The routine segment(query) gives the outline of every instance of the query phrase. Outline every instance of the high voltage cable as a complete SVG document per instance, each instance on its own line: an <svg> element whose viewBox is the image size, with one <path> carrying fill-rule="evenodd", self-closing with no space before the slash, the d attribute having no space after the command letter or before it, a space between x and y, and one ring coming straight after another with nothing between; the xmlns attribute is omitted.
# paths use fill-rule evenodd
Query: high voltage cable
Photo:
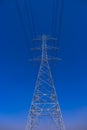
<svg viewBox="0 0 87 130"><path fill-rule="evenodd" d="M61 10L59 20L59 26L58 37L58 41L59 43L60 39L62 27L63 16L64 10L64 0L61 0Z"/></svg>
<svg viewBox="0 0 87 130"><path fill-rule="evenodd" d="M64 6L64 0L61 0L61 5L59 17L59 23L58 21L59 25L58 28L59 26L58 33L57 35L57 25L58 11L58 0L53 0L54 4L53 2L53 10L52 23L52 35L56 35L58 39L57 43L58 41L59 43L61 33L62 23L63 14Z"/></svg>
<svg viewBox="0 0 87 130"><path fill-rule="evenodd" d="M56 33L56 28L57 20L58 8L58 0L51 0L53 1L53 5L52 12L53 12L52 17L52 26L51 24L52 28L52 35L55 35Z"/></svg>
<svg viewBox="0 0 87 130"><path fill-rule="evenodd" d="M58 15L57 17L58 13L58 1L60 0L53 0L53 7L52 22L52 35L56 35L58 37L58 41L59 43L61 32L62 25L62 21L64 6L64 0L61 0L61 9L60 7L61 11L59 17L59 24L58 28L59 26L58 33L57 35L57 21ZM33 18L32 9L32 5L31 0L29 0L29 3L30 7L29 5L30 11L28 11L27 0L24 0L24 5L27 17L28 21L29 24L30 22L30 26L27 28L29 28L32 35L32 37L35 32L34 22ZM18 0L16 0L16 2L18 13L20 20L20 21L22 25L23 30L26 38L28 41L28 35L29 35L26 30L26 28L23 21L22 13L19 6Z"/></svg>
<svg viewBox="0 0 87 130"><path fill-rule="evenodd" d="M16 0L16 5L18 13L18 14L22 27L26 40L27 44L29 40L28 38L28 35L24 24L22 15L19 5L18 0Z"/></svg>
<svg viewBox="0 0 87 130"><path fill-rule="evenodd" d="M28 22L28 26L29 24L31 25L27 27L29 28L27 29L30 29L29 33L30 31L32 38L34 33L33 26L34 28L33 20L32 11L31 7L32 9L31 4L31 0L30 3L30 16L29 14L27 5L27 1L25 0L24 1L24 5L27 17ZM29 41L29 35L27 31L26 30L25 23L24 25L22 13L20 7L20 3L19 5L18 0L16 0L16 5L18 13L19 18L21 23L24 34L27 42ZM30 17L31 15L31 19L30 21Z"/></svg>
<svg viewBox="0 0 87 130"><path fill-rule="evenodd" d="M27 17L29 22L30 22L32 34L33 35L35 31L34 24L33 16L32 11L32 5L31 0L29 0L29 3L30 7L29 5L30 11L30 13L29 13L27 4L27 0L24 0L24 5ZM30 21L30 19L31 19L31 20Z"/></svg>

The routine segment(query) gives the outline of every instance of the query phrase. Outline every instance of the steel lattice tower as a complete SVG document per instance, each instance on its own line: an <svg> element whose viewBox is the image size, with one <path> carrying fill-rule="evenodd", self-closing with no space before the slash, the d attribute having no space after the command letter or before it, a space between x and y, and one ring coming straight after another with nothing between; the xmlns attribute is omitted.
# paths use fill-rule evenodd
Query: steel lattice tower
<svg viewBox="0 0 87 130"><path fill-rule="evenodd" d="M57 95L55 89L55 88L52 77L48 60L51 60L51 58L48 57L47 52L48 49L57 49L54 47L48 47L47 45L47 41L50 40L56 40L56 38L47 37L46 35L41 35L43 36L39 39L34 39L42 42L42 55L40 67L37 79L34 93L31 105L28 116L27 124L25 130L57 130L65 130L64 126L61 112L59 104L57 99ZM38 59L33 59L36 60L40 60ZM54 61L55 59L56 58L53 58Z"/></svg>

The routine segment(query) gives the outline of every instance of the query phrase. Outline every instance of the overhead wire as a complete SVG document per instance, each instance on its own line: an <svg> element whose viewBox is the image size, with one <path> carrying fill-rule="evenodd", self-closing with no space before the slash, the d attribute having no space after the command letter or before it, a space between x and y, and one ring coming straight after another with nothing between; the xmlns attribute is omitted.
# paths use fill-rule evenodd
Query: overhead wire
<svg viewBox="0 0 87 130"><path fill-rule="evenodd" d="M58 8L59 4L58 6L59 1L58 3L59 0L53 0L54 4L53 2L53 10L52 23L52 35L57 36L58 39L57 42L61 41L60 40L61 31L62 27L62 21L64 9L64 0L61 0L61 6L60 4L61 7L59 12L58 12ZM57 31L57 23L58 15L59 13L59 21L58 24L59 22L58 28L59 26L58 30L58 34Z"/></svg>
<svg viewBox="0 0 87 130"><path fill-rule="evenodd" d="M33 38L34 32L34 26L32 12L32 7L31 0L29 0L29 6L30 4L29 9L30 9L28 12L27 0L23 0L24 2L24 6L27 18L28 22L28 26L29 33L28 32L27 33L26 27L23 21L23 17L22 12L20 8L20 2L19 4L18 0L16 0L16 5L18 13L18 14L22 27L26 40L27 42L29 39L29 34L30 33ZM30 11L30 15L29 13Z"/></svg>
<svg viewBox="0 0 87 130"><path fill-rule="evenodd" d="M20 9L20 7L18 1L19 0L16 0L16 5L18 14L21 24L25 37L27 44L29 41L28 34L26 30L25 25L23 21L22 13Z"/></svg>
<svg viewBox="0 0 87 130"><path fill-rule="evenodd" d="M26 13L28 20L28 21L30 24L29 28L30 27L31 28L32 38L33 36L35 31L34 22L32 8L32 4L31 0L29 0L29 7L30 11L29 9L28 11L27 0L24 0L24 5Z"/></svg>
<svg viewBox="0 0 87 130"><path fill-rule="evenodd" d="M51 28L52 26L52 35L56 35L56 30L57 20L58 8L58 1L60 0L52 0L53 5L52 3L53 7L52 5L52 23Z"/></svg>
<svg viewBox="0 0 87 130"><path fill-rule="evenodd" d="M59 14L59 22L58 23L59 23L58 27L59 27L57 30L57 24L58 16L59 6L58 8L59 4L58 6L59 0L53 0L53 6L52 13L53 11L52 16L52 26L51 24L52 28L52 35L57 37L58 38L57 42L61 41L60 40L61 30L62 26L62 22L64 7L64 0L61 0L61 6ZM32 2L33 1L29 0L29 3L27 4L27 0L23 0L24 2L24 6L26 14L28 21L28 26L29 24L28 28L30 29L30 32L32 36L33 37L36 32L35 31L34 21L32 11ZM26 29L25 25L23 21L22 13L19 5L18 0L16 0L16 4L18 13L22 27L23 31L27 41L29 40L29 35ZM28 5L29 4L29 8L28 10Z"/></svg>
<svg viewBox="0 0 87 130"><path fill-rule="evenodd" d="M57 17L58 13L59 10L58 9L59 3L58 5L59 1L60 0L52 0L52 22L51 27L52 31L51 29L52 33L51 31L53 37L56 37L57 39L56 29L57 31L56 27L57 29L57 19L58 15ZM56 45L58 41L57 40L54 42L52 42L52 46L56 46ZM53 50L51 53L51 55L55 55L56 58L57 54L57 52L56 54Z"/></svg>
<svg viewBox="0 0 87 130"><path fill-rule="evenodd" d="M59 29L57 30L59 30L57 35L58 39L58 44L60 41L61 34L62 26L63 19L64 9L64 0L61 0L61 10L59 18Z"/></svg>
<svg viewBox="0 0 87 130"><path fill-rule="evenodd" d="M54 44L53 42L53 46L55 46L59 45L59 44L61 37L62 23L63 16L64 10L64 0L53 0L52 13L52 23L51 27L52 31L52 36L56 37L57 38L57 42L56 40ZM55 54L55 57L58 57L59 55L60 54L56 53L53 52L53 56Z"/></svg>

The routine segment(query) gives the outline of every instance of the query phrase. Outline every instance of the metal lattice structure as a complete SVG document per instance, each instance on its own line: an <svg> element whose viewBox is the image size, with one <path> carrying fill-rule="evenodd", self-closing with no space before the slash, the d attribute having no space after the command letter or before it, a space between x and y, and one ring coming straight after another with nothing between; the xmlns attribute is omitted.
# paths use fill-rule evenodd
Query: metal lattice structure
<svg viewBox="0 0 87 130"><path fill-rule="evenodd" d="M48 61L49 60L53 59L53 60L57 59L60 60L57 58L49 58L47 54L47 49L58 49L54 47L48 47L46 43L47 43L47 40L56 40L56 38L52 38L45 36L47 35L41 35L43 36L39 39L34 39L42 42L42 55L40 67L37 79L34 93L31 105L29 112L27 123L25 130L57 130L65 130L64 126L61 112L59 104L57 99L57 95L55 89L55 88L52 77L49 64ZM36 60L40 60L38 59L33 59ZM37 49L39 49L38 47Z"/></svg>

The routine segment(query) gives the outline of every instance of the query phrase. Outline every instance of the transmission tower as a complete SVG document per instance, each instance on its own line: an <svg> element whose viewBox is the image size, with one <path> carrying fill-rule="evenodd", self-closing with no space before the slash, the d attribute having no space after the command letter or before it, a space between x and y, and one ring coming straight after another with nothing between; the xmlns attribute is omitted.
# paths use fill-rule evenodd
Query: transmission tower
<svg viewBox="0 0 87 130"><path fill-rule="evenodd" d="M58 49L54 47L50 47L47 45L47 41L54 40L58 40L55 38L49 37L46 35L42 35L42 37L37 39L33 39L33 41L40 41L42 44L42 54L40 67L36 83L33 97L29 112L28 116L27 123L25 130L65 130L64 126L61 112L59 104L57 98L57 96L51 73L50 68L48 61L51 60L61 60L58 58L54 58L48 57L47 50L54 49ZM37 58L36 58L33 60L41 60ZM35 48L38 50L41 48Z"/></svg>

